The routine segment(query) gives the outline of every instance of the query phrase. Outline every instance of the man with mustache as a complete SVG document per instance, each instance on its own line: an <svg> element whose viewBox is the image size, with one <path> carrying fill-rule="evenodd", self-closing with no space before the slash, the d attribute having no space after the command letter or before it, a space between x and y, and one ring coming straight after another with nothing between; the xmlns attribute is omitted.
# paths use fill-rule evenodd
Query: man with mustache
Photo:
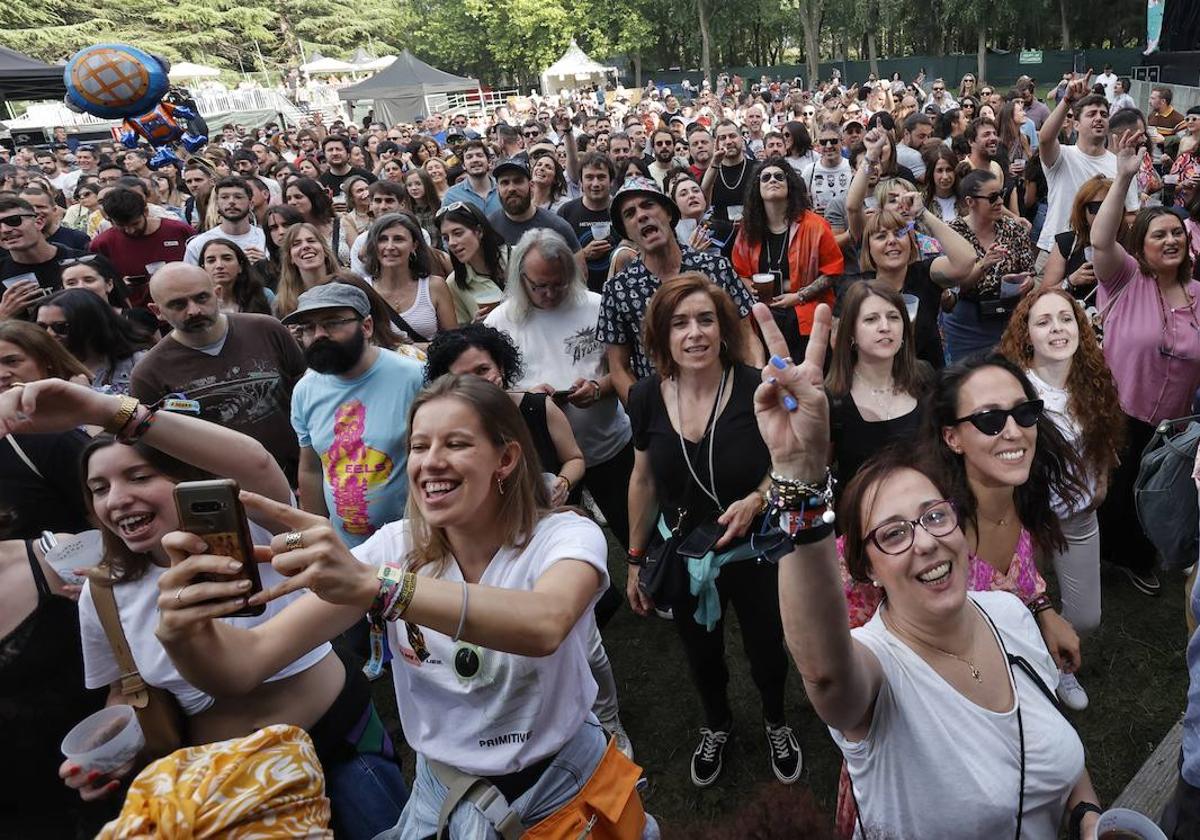
<svg viewBox="0 0 1200 840"><path fill-rule="evenodd" d="M301 343L309 370L297 385L292 397L291 421L300 445L299 489L302 508L328 518L344 542L351 547L361 544L385 523L404 518L408 489L406 473L407 418L413 401L423 385L423 367L418 361L375 345L375 326L366 293L347 283L332 282L311 288L299 296L297 309L283 320Z"/></svg>
<svg viewBox="0 0 1200 840"><path fill-rule="evenodd" d="M130 393L144 404L195 415L256 438L282 467L295 487L299 453L296 437L290 422L290 406L293 387L306 370L303 354L289 332L271 315L221 313L220 292L208 274L197 266L176 262L160 268L149 282L150 310L173 328L170 333L142 357L132 372Z"/></svg>

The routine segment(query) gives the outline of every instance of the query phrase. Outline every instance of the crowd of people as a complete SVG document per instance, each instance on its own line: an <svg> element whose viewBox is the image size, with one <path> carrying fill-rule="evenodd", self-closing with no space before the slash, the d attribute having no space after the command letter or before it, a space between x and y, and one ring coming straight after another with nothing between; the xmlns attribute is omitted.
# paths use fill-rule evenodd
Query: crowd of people
<svg viewBox="0 0 1200 840"><path fill-rule="evenodd" d="M13 836L149 835L187 785L160 781L180 769L292 759L307 768L302 810L293 790L263 785L239 798L190 796L208 820L271 824L336 838L659 837L659 824L645 809L604 628L625 604L646 622L674 624L698 703L679 705L699 730L686 771L697 788L719 784L728 739L754 729L779 784L801 779L804 750L784 711L790 652L812 707L844 757L836 824L844 837L1060 836L1094 839L1100 807L1070 715L1086 711L1093 635L1102 622L1101 562L1112 564L1145 597L1160 594L1155 553L1133 509L1139 456L1160 422L1190 415L1200 387L1200 107L1179 114L1161 85L1142 111L1108 67L1098 78L1069 74L1047 93L1025 76L1010 88L964 79L802 84L721 76L714 87L521 101L526 110L437 113L403 124L312 120L299 130L231 125L179 168L149 169L147 151L70 140L0 152L0 605L0 731L21 762L8 762L0 797ZM61 758L63 734L91 712L116 703L174 713L174 741L104 773ZM184 526L183 484L212 478L236 481L256 554L239 562ZM762 720L735 727L724 614L734 609ZM1193 837L1200 784L1186 741L1170 836ZM390 670L401 733L379 715L369 683ZM53 561L71 545L83 584ZM405 779L393 741L415 753L415 771Z"/></svg>

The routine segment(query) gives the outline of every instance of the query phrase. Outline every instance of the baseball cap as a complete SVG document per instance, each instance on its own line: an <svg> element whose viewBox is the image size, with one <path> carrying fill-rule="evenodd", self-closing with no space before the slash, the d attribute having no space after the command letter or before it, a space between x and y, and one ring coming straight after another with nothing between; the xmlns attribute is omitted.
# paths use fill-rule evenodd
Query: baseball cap
<svg viewBox="0 0 1200 840"><path fill-rule="evenodd" d="M516 172L522 174L527 178L531 178L530 168L527 156L521 154L501 161L494 166L492 172L493 176L498 178L505 172Z"/></svg>
<svg viewBox="0 0 1200 840"><path fill-rule="evenodd" d="M295 323L301 316L314 311L337 308L350 308L364 318L371 314L369 299L362 290L349 284L337 282L330 282L316 286L304 292L298 297L297 308L281 320L284 325Z"/></svg>

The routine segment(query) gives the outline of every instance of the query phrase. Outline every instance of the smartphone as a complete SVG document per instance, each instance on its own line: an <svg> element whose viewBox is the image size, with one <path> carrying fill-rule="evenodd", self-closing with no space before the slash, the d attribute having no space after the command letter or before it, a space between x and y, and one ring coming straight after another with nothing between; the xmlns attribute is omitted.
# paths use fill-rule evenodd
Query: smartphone
<svg viewBox="0 0 1200 840"><path fill-rule="evenodd" d="M247 579L252 583L246 597L262 591L262 586L249 529L248 519L239 498L239 487L236 481L225 479L182 482L174 487L174 496L181 530L201 536L208 544L210 554L232 557L243 564L238 572L228 576L204 574L196 580L219 581ZM266 605L246 606L228 615L242 617L263 615Z"/></svg>
<svg viewBox="0 0 1200 840"><path fill-rule="evenodd" d="M720 537L724 534L726 527L713 520L709 520L702 523L695 528L681 541L675 550L682 556L692 558L700 558L711 551Z"/></svg>

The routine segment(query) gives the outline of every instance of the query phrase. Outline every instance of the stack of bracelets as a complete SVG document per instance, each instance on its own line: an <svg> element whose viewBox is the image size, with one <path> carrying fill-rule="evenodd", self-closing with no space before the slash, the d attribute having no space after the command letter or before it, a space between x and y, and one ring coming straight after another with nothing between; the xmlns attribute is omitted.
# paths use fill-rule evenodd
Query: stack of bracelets
<svg viewBox="0 0 1200 840"><path fill-rule="evenodd" d="M1053 602L1047 594L1044 593L1029 601L1026 606L1035 617L1041 612L1053 609Z"/></svg>
<svg viewBox="0 0 1200 840"><path fill-rule="evenodd" d="M381 674L384 661L386 622L399 620L411 603L415 592L417 576L412 572L401 572L399 568L384 563L378 571L380 586L367 614L370 630L370 656L362 671L372 680Z"/></svg>
<svg viewBox="0 0 1200 840"><path fill-rule="evenodd" d="M794 544L806 545L815 543L832 534L835 515L832 508L834 480L831 472L827 469L823 485L789 479L772 472L768 501L769 507L776 513L779 528L791 538Z"/></svg>
<svg viewBox="0 0 1200 840"><path fill-rule="evenodd" d="M108 433L114 435L119 442L126 444L134 444L141 438L154 422L155 414L154 409L140 404L138 400L130 396L121 396L120 401L120 407L103 429Z"/></svg>

